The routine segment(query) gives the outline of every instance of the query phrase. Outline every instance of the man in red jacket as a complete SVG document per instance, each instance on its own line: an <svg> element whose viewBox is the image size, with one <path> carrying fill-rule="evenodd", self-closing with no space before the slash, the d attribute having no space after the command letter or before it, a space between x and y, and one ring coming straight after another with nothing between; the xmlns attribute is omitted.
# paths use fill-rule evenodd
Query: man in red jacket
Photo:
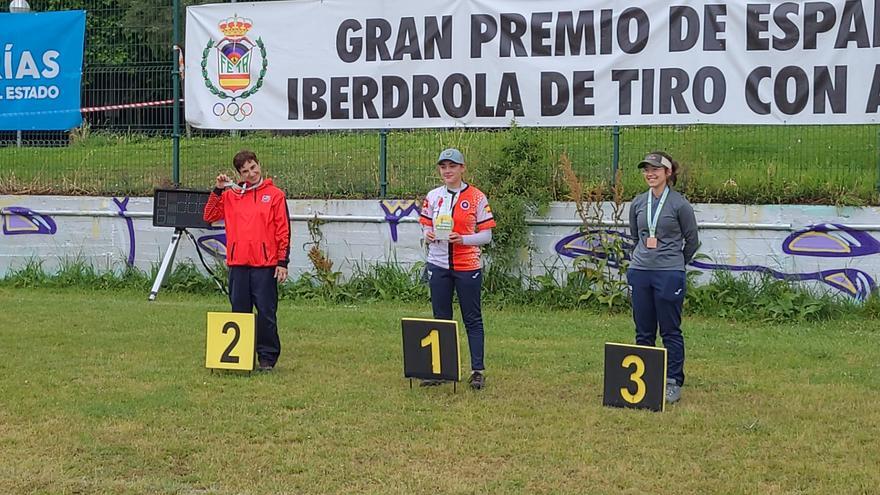
<svg viewBox="0 0 880 495"><path fill-rule="evenodd" d="M275 366L281 350L276 318L278 295L277 284L284 282L288 274L290 235L289 216L284 192L274 185L271 178L263 178L258 158L252 151L244 150L235 155L233 163L241 178L240 182L234 184L226 174L218 174L214 190L205 207L203 217L206 222L225 221L227 262L229 269L229 296L233 312L251 313L256 305L256 348L260 370L269 371Z"/></svg>

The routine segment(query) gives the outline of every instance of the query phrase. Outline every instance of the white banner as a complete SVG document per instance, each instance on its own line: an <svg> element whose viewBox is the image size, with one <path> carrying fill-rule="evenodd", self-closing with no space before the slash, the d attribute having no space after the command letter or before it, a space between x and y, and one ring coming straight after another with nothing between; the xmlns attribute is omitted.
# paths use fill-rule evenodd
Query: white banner
<svg viewBox="0 0 880 495"><path fill-rule="evenodd" d="M654 124L846 124L877 123L880 106L880 0L841 0L810 2L685 1L678 4L656 0L613 2L551 0L301 0L276 2L214 4L187 8L185 100L186 120L196 127L219 129L266 129L470 127L506 127L514 120L522 126L584 126Z"/></svg>

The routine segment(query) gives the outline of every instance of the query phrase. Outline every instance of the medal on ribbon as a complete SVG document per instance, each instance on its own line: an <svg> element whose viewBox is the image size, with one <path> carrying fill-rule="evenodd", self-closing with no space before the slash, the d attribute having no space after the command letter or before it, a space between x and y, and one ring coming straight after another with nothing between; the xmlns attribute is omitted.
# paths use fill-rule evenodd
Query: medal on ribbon
<svg viewBox="0 0 880 495"><path fill-rule="evenodd" d="M658 245L656 234L657 225L659 220L660 214L668 195L669 189L670 188L666 187L659 201L656 212L652 212L653 206L653 196L651 190L648 191L647 206L647 215L649 235L645 242L646 247L649 249L656 249Z"/></svg>

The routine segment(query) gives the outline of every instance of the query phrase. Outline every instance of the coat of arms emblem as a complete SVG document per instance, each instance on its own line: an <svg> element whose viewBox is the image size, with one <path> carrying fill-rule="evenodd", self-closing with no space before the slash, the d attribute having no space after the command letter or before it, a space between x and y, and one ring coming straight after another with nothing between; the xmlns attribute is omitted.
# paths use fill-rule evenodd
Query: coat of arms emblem
<svg viewBox="0 0 880 495"><path fill-rule="evenodd" d="M223 100L232 100L227 103L220 101L213 106L213 115L226 119L231 118L238 122L242 121L253 113L253 105L249 102L241 102L256 93L262 87L268 64L265 45L259 36L254 42L247 36L253 25L253 21L235 14L231 17L218 22L218 29L223 36L218 42L210 38L203 52L201 63L202 75L206 86L211 93ZM216 81L220 87L215 86L207 69L212 49L216 51ZM255 81L250 71L255 58L262 61L257 61L260 69Z"/></svg>

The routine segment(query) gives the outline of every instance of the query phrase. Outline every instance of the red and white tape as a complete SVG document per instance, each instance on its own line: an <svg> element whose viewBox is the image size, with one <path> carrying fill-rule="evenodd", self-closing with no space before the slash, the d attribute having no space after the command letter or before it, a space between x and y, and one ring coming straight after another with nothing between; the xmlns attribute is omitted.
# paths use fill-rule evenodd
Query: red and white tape
<svg viewBox="0 0 880 495"><path fill-rule="evenodd" d="M7 112L9 113L0 112L0 117L6 118L26 116L79 112L82 113L90 113L104 111L161 106L166 105L174 104L174 99L169 100L113 105L94 107L88 107L77 109L49 110L30 112ZM178 101L183 102L183 97Z"/></svg>
<svg viewBox="0 0 880 495"><path fill-rule="evenodd" d="M102 111L127 109L136 108L141 108L167 105L175 103L173 99L165 100L149 102L134 103L113 105L94 107L86 107L79 110L83 113L99 112ZM179 100L183 103L183 98Z"/></svg>

